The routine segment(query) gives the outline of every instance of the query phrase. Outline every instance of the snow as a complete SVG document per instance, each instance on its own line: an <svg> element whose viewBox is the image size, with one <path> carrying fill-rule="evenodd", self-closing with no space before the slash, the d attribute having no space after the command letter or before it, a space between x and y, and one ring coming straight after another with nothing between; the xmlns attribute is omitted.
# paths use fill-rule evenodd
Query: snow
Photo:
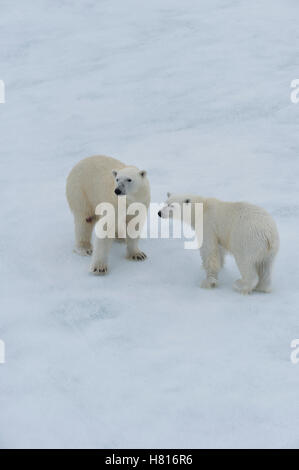
<svg viewBox="0 0 299 470"><path fill-rule="evenodd" d="M2 0L0 22L0 78L5 81L6 103L0 105L2 222L0 243L1 259L1 293L0 338L6 345L6 364L0 364L0 447L198 448L263 447L299 448L298 423L299 366L290 362L291 341L299 336L298 311L299 300L297 258L299 201L298 196L298 141L299 107L290 101L290 82L298 77L298 5L296 0L185 0L153 0L149 2L134 0L48 0L32 1ZM232 290L232 284L239 274L232 258L228 259L217 290L206 291L198 287L204 275L198 252L183 249L183 240L142 240L141 245L150 258L143 264L126 261L123 245L114 245L108 277L100 278L88 274L89 259L72 254L73 225L65 197L65 179L72 166L83 157L98 153L110 155L148 170L154 202L163 202L167 191L192 192L228 200L247 200L265 207L277 219L282 246L275 266L273 294L243 297Z"/></svg>

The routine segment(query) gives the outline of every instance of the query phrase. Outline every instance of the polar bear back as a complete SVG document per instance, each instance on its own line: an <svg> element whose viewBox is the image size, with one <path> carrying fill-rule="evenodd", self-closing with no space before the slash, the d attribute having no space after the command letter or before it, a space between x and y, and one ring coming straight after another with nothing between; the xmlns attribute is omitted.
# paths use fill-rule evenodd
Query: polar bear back
<svg viewBox="0 0 299 470"><path fill-rule="evenodd" d="M235 254L246 252L254 254L258 257L260 252L277 253L279 246L279 236L275 221L267 211L262 208L246 202L225 202L212 199L208 200L207 222L209 225L209 220L216 224L216 231L222 246L229 251Z"/></svg>
<svg viewBox="0 0 299 470"><path fill-rule="evenodd" d="M277 253L279 246L279 237L277 227L275 222L271 215L267 211L260 207L247 203L243 202L241 203L236 203L236 208L235 229L232 234L232 242L235 249L244 250L254 250L257 257L260 253Z"/></svg>
<svg viewBox="0 0 299 470"><path fill-rule="evenodd" d="M113 204L117 204L117 198L114 192L114 179L112 173L113 169L119 170L127 166L124 163L114 158L101 155L96 155L84 159L74 166L67 179L67 184L66 193L70 208L75 213L81 213L93 215L98 204L102 202L108 202Z"/></svg>

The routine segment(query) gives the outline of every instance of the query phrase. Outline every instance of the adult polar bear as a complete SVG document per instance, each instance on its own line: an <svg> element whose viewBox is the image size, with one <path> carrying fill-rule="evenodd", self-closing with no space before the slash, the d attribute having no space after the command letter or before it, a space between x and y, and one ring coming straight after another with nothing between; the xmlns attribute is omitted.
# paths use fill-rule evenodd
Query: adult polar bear
<svg viewBox="0 0 299 470"><path fill-rule="evenodd" d="M214 288L217 284L218 273L223 266L225 250L229 252L234 256L242 278L234 283L235 289L242 293L247 294L254 290L262 292L271 292L271 274L273 262L279 248L279 236L275 222L272 218L264 209L245 202L226 202L213 198L205 198L188 194L180 195L168 193L168 198L163 208L159 211L158 215L163 218L176 217L182 217L182 210L176 211L175 207L181 208L186 204L191 204L191 224L195 229L195 203L203 204L203 240L201 250L201 254L207 278L202 282L201 287L206 288Z"/></svg>
<svg viewBox="0 0 299 470"><path fill-rule="evenodd" d="M95 213L96 207L101 203L109 203L114 206L117 221L118 195L125 195L127 206L136 202L143 204L148 208L150 201L150 187L145 171L132 166L128 166L116 159L100 155L86 158L80 161L71 171L67 179L66 192L68 203L74 216L75 230L75 246L74 251L82 255L93 255L90 270L93 274L105 274L108 269L108 258L113 238L95 238L94 250L92 250L91 239L93 228L97 220ZM138 247L138 238L131 238L126 236L128 258L138 261L143 260L147 257ZM132 217L127 217L127 225L129 221Z"/></svg>

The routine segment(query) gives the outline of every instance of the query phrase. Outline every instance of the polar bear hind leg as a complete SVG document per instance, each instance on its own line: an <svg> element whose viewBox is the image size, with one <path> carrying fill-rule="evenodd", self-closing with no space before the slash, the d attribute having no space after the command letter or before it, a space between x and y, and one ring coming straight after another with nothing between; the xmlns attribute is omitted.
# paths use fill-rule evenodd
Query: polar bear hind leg
<svg viewBox="0 0 299 470"><path fill-rule="evenodd" d="M220 267L222 268L224 265L225 261L226 251L222 246L218 245L220 261Z"/></svg>
<svg viewBox="0 0 299 470"><path fill-rule="evenodd" d="M258 264L258 268L259 281L255 289L257 291L266 293L270 293L271 291L271 276L274 257L268 257Z"/></svg>
<svg viewBox="0 0 299 470"><path fill-rule="evenodd" d="M95 220L87 215L82 215L74 214L75 232L75 243L74 252L80 255L84 256L88 256L92 254L92 246L91 241L92 231L94 226Z"/></svg>
<svg viewBox="0 0 299 470"><path fill-rule="evenodd" d="M241 274L242 278L238 280L234 283L234 289L245 295L249 294L257 287L259 280L256 264L253 260L248 258L238 257L236 261Z"/></svg>

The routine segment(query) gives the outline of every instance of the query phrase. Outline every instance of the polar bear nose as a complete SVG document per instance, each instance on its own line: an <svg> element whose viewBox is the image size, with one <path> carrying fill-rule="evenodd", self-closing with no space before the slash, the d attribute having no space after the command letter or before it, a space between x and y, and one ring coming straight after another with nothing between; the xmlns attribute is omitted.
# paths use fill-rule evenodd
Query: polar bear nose
<svg viewBox="0 0 299 470"><path fill-rule="evenodd" d="M121 193L121 190L118 188L115 189L115 194L118 195L122 194Z"/></svg>
<svg viewBox="0 0 299 470"><path fill-rule="evenodd" d="M158 216L161 217L162 215L161 210L158 211Z"/></svg>

